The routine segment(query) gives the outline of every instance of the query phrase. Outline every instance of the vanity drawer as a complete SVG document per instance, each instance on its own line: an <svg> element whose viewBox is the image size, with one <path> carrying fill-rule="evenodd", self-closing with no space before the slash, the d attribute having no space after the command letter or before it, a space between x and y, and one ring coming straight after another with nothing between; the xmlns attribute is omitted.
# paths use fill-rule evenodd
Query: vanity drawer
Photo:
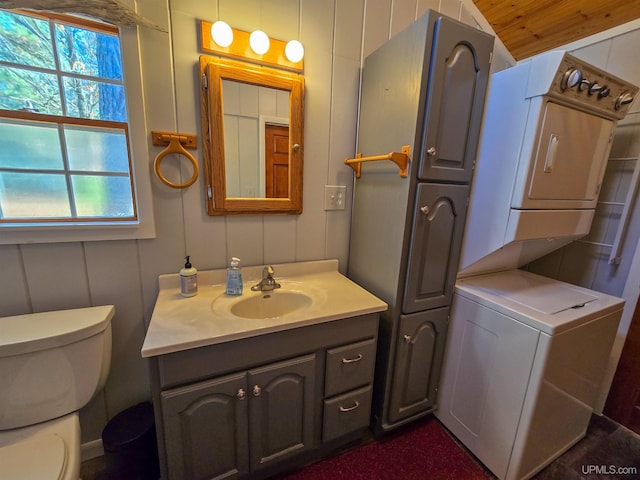
<svg viewBox="0 0 640 480"><path fill-rule="evenodd" d="M364 387L330 399L324 401L323 441L326 442L357 430L368 426L370 421L372 387L369 385Z"/></svg>
<svg viewBox="0 0 640 480"><path fill-rule="evenodd" d="M325 397L332 396L372 382L375 364L375 358L376 348L375 339L370 339L338 347L327 350L326 357Z"/></svg>

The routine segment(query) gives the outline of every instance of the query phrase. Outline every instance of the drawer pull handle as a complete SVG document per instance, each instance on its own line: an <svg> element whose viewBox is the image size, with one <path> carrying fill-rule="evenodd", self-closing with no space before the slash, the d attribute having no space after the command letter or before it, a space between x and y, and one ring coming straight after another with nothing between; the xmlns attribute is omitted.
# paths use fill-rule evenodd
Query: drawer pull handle
<svg viewBox="0 0 640 480"><path fill-rule="evenodd" d="M354 363L359 361L362 360L363 356L362 354L359 354L355 357L350 359L344 358L342 359L342 363L345 364Z"/></svg>
<svg viewBox="0 0 640 480"><path fill-rule="evenodd" d="M349 412L354 410L358 408L359 406L360 405L358 401L355 401L354 405L350 407L346 407L340 406L339 409L340 412Z"/></svg>

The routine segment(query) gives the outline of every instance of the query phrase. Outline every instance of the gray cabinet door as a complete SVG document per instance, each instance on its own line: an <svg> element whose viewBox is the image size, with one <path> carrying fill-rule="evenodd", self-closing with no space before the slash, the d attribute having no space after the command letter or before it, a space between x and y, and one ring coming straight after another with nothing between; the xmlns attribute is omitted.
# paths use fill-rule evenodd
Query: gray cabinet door
<svg viewBox="0 0 640 480"><path fill-rule="evenodd" d="M470 183L478 140L490 64L490 57L493 47L493 37L468 26L442 16L435 23L433 48L430 67L428 93L423 131L423 139L419 175L420 179Z"/></svg>
<svg viewBox="0 0 640 480"><path fill-rule="evenodd" d="M437 388L445 344L449 307L408 315L401 315L392 385L389 418L391 422L395 422L427 410L435 405Z"/></svg>
<svg viewBox="0 0 640 480"><path fill-rule="evenodd" d="M251 429L250 433L251 469L255 470L262 466L314 447L314 410L316 354L312 354L248 371Z"/></svg>
<svg viewBox="0 0 640 480"><path fill-rule="evenodd" d="M249 472L248 449L248 414L246 388L246 373L241 373L162 392L161 397L169 475L169 479L178 480L203 479L216 479L240 476Z"/></svg>
<svg viewBox="0 0 640 480"><path fill-rule="evenodd" d="M451 304L464 227L469 189L468 185L453 185L424 183L418 185L410 245L403 309L404 314L445 306Z"/></svg>

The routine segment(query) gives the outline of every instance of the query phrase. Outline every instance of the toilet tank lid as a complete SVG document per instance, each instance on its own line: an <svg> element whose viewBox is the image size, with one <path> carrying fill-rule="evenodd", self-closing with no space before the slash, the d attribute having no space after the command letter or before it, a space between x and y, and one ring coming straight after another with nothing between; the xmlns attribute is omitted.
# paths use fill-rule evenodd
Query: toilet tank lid
<svg viewBox="0 0 640 480"><path fill-rule="evenodd" d="M115 311L114 306L108 305L56 311L44 312L13 316L0 318L0 357L4 357L37 351L69 344L92 336L105 330L113 317Z"/></svg>

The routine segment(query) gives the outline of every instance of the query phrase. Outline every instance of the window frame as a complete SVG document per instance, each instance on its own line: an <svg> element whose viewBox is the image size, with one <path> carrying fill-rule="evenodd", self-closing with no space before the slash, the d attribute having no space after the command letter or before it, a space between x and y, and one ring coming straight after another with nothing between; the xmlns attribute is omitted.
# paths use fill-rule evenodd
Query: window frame
<svg viewBox="0 0 640 480"><path fill-rule="evenodd" d="M103 30L118 34L120 41L120 47L128 122L125 132L128 138L130 153L130 177L134 199L134 210L137 215L137 220L65 220L41 221L36 223L32 220L22 222L0 223L0 244L48 243L156 238L153 211L151 183L148 167L149 150L146 140L146 125L144 111L139 32L137 27L119 28L109 24L68 15L46 14L16 10L15 13L50 19L84 28L95 29L97 25ZM37 120L31 117L25 118L24 112L15 112L19 115L7 114L2 117L9 119ZM71 117L54 117L57 123L68 124ZM51 117L36 113L38 120L49 121ZM89 122L81 124L89 126Z"/></svg>

